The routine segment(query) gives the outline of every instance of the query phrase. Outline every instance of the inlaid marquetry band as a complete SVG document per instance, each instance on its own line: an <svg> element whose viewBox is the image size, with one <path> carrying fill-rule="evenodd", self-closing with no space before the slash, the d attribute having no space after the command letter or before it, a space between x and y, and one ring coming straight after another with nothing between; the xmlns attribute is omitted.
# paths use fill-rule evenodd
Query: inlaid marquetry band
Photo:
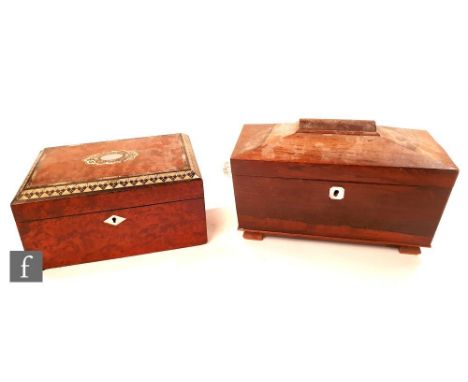
<svg viewBox="0 0 468 382"><path fill-rule="evenodd" d="M198 177L201 177L200 172L193 149L188 136L184 134L181 134L182 141L189 167Z"/></svg>
<svg viewBox="0 0 468 382"><path fill-rule="evenodd" d="M24 190L18 194L17 200L21 200L42 199L52 197L80 194L98 191L122 189L140 186L161 184L194 179L201 177L192 170L184 171L147 175L122 178L91 182L70 184L30 189Z"/></svg>
<svg viewBox="0 0 468 382"><path fill-rule="evenodd" d="M103 180L86 182L79 182L67 184L60 184L35 188L27 188L27 184L43 152L41 152L29 174L16 196L15 200L23 201L82 194L101 191L125 189L134 187L154 185L183 181L187 181L201 178L199 169L188 136L180 134L187 162L188 168L180 171L149 174L136 176L112 178ZM107 157L107 159L117 159L117 157ZM102 155L111 154L109 152Z"/></svg>

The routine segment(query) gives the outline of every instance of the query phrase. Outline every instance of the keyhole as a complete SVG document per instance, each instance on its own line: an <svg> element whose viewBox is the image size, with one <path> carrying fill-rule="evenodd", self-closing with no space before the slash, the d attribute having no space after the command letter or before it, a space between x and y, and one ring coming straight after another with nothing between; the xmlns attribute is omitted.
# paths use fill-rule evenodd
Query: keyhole
<svg viewBox="0 0 468 382"><path fill-rule="evenodd" d="M340 200L344 199L345 193L345 191L343 187L339 187L335 186L333 187L331 187L329 191L329 198L333 200Z"/></svg>
<svg viewBox="0 0 468 382"><path fill-rule="evenodd" d="M117 220L116 217L112 217L112 222L115 224Z"/></svg>

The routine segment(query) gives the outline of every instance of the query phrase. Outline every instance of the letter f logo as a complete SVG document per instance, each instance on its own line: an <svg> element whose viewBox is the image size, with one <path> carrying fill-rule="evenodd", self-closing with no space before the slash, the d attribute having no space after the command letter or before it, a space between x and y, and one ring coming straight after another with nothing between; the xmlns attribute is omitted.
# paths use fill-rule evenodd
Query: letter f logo
<svg viewBox="0 0 468 382"><path fill-rule="evenodd" d="M24 257L21 265L22 271L21 279L22 278L28 278L30 277L26 275L26 269L31 265L27 264L27 260L29 259L33 259L34 257L32 255L28 255Z"/></svg>
<svg viewBox="0 0 468 382"><path fill-rule="evenodd" d="M43 253L40 251L10 251L10 282L43 282Z"/></svg>

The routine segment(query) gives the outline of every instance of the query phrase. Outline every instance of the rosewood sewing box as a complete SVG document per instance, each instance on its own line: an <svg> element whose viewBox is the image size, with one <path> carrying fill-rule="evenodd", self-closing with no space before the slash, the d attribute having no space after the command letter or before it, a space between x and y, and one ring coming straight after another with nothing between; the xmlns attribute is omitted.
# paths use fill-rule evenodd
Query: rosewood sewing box
<svg viewBox="0 0 468 382"><path fill-rule="evenodd" d="M49 268L146 253L207 243L206 217L204 203L203 183L188 136L183 134L169 135L58 147L47 148L42 151L13 201L11 207L25 250L43 250L43 267Z"/></svg>
<svg viewBox="0 0 468 382"><path fill-rule="evenodd" d="M427 131L378 126L373 121L302 119L298 123L282 124L245 125L231 157L231 164L239 227L244 231L244 238L262 240L264 235L273 235L397 246L402 253L419 254L421 247L429 247L458 174L458 168Z"/></svg>

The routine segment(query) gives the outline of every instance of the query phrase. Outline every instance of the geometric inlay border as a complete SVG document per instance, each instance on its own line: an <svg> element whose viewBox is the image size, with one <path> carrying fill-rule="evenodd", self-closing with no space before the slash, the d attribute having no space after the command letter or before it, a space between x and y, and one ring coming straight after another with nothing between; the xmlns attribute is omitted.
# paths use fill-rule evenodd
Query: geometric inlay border
<svg viewBox="0 0 468 382"><path fill-rule="evenodd" d="M17 195L15 200L22 201L42 199L104 191L111 190L128 189L134 187L164 184L169 183L183 181L187 181L201 178L198 166L188 137L184 134L180 134L189 169L180 171L150 174L134 176L112 178L98 181L80 182L47 186L34 188L25 188L28 180L36 166L42 153L40 154Z"/></svg>
<svg viewBox="0 0 468 382"><path fill-rule="evenodd" d="M17 200L26 200L41 199L53 197L80 194L99 191L114 190L141 186L161 184L200 178L195 172L191 171L175 172L122 178L91 182L52 186L24 190L19 193Z"/></svg>

